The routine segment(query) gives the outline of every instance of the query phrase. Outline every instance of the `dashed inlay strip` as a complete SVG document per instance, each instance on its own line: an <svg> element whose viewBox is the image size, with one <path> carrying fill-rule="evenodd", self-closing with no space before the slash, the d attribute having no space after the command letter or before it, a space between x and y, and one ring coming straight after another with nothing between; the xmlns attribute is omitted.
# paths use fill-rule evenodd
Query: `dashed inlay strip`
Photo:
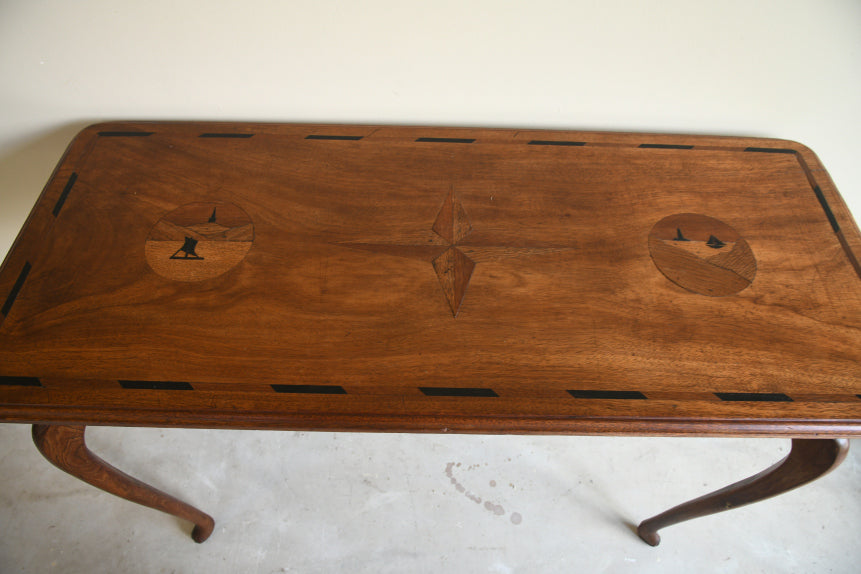
<svg viewBox="0 0 861 574"><path fill-rule="evenodd" d="M744 149L745 152L765 153L784 154L796 154L797 151L793 149L783 148L775 148L753 147L749 147Z"/></svg>
<svg viewBox="0 0 861 574"><path fill-rule="evenodd" d="M4 317L8 315L20 291L24 284L31 269L31 263L26 262L8 295L5 302L0 311Z"/></svg>
<svg viewBox="0 0 861 574"><path fill-rule="evenodd" d="M255 135L252 133L203 133L198 136L200 138L215 138L238 139L247 139L252 137Z"/></svg>
<svg viewBox="0 0 861 574"><path fill-rule="evenodd" d="M593 390L570 390L566 391L574 398L583 399L613 399L636 400L646 400L647 396L638 391L633 391Z"/></svg>
<svg viewBox="0 0 861 574"><path fill-rule="evenodd" d="M815 194L819 202L825 213L832 228L835 233L841 233L841 229L821 189L818 185L814 185L813 188Z"/></svg>
<svg viewBox="0 0 861 574"><path fill-rule="evenodd" d="M146 137L154 134L156 132L134 131L102 131L98 132L98 136L103 137Z"/></svg>
<svg viewBox="0 0 861 574"><path fill-rule="evenodd" d="M190 391L195 390L189 382L170 381L157 381L135 380L118 380L120 386L125 389L146 390L175 390Z"/></svg>
<svg viewBox="0 0 861 574"><path fill-rule="evenodd" d="M776 402L793 402L793 399L787 395L782 393L762 393L740 392L716 392L715 395L723 401L733 401Z"/></svg>
<svg viewBox="0 0 861 574"><path fill-rule="evenodd" d="M301 385L279 384L270 385L274 391L280 393L305 394L333 394L342 395L347 394L346 390L342 387L337 385Z"/></svg>
<svg viewBox="0 0 861 574"><path fill-rule="evenodd" d="M364 136L346 135L321 135L314 134L310 135L306 135L305 139L314 140L324 140L357 141L363 139Z"/></svg>
<svg viewBox="0 0 861 574"><path fill-rule="evenodd" d="M76 172L73 172L70 176L59 197L58 198L52 211L53 217L57 217L64 204L78 177Z"/></svg>
<svg viewBox="0 0 861 574"><path fill-rule="evenodd" d="M654 149L661 149L684 150L689 150L694 148L694 145L674 144L645 143L638 145L639 148Z"/></svg>
<svg viewBox="0 0 861 574"><path fill-rule="evenodd" d="M578 141L549 140L548 140L532 140L528 142L528 145L555 146L581 147L586 145L586 142Z"/></svg>
<svg viewBox="0 0 861 574"><path fill-rule="evenodd" d="M743 402L810 403L850 402L861 399L861 393L799 394L793 397L783 393L733 392L713 392L709 391L693 392L649 392L648 397L645 392L626 389L569 389L540 392L538 396L548 399L558 400L565 396L570 400L580 400L592 402L627 400L659 402L679 402L702 401L731 404ZM515 398L523 396L519 391L509 397L505 391L497 392L495 388L485 387L417 386L419 387L393 388L389 396L413 396L411 391L416 390L429 399L444 398L472 399L477 398ZM350 395L354 397L367 397L368 393L360 389L350 392L341 385L321 384L267 384L258 386L254 385L247 390L251 392L267 391L290 396L313 395ZM135 391L189 391L212 392L218 390L219 384L202 384L196 389L191 382L150 380L119 380L115 382L123 389ZM46 386L39 377L0 375L0 386L39 387L58 388L62 381L49 381ZM236 390L236 385L228 385L228 390Z"/></svg>
<svg viewBox="0 0 861 574"><path fill-rule="evenodd" d="M420 137L415 140L415 142L436 143L455 143L470 144L476 141L474 138L458 138L436 137Z"/></svg>
<svg viewBox="0 0 861 574"><path fill-rule="evenodd" d="M488 388L446 387L419 387L419 389L425 396L438 397L496 397L500 396L492 389Z"/></svg>
<svg viewBox="0 0 861 574"><path fill-rule="evenodd" d="M0 386L15 386L38 387L42 387L40 379L36 377L10 376L0 376Z"/></svg>

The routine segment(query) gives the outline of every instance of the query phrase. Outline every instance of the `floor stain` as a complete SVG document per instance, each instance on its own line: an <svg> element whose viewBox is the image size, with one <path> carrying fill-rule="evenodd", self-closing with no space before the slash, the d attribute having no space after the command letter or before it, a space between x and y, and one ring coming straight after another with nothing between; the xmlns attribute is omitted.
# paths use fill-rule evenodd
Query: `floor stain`
<svg viewBox="0 0 861 574"><path fill-rule="evenodd" d="M445 474L458 492L462 493L467 498L477 504L482 504L482 497L467 490L465 486L454 476L454 469L462 466L461 463L450 462L446 464ZM485 509L498 516L502 516L506 514L504 507L489 500L485 500L483 505ZM516 511L510 514L510 520L514 525L518 525L522 523L522 515ZM496 487L497 483L494 479L489 482L490 487ZM479 465L472 465L466 469L471 470Z"/></svg>
<svg viewBox="0 0 861 574"><path fill-rule="evenodd" d="M449 477L451 482L455 487L457 491L464 494L469 499L478 504L482 502L482 498L466 490L466 488L453 476L453 467L462 465L459 463L449 462L446 467L445 474Z"/></svg>

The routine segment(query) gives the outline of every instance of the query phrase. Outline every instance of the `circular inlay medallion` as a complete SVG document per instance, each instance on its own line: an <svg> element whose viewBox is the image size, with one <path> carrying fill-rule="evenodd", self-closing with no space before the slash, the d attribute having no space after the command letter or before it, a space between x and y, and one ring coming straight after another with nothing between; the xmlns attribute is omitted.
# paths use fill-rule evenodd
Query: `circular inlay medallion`
<svg viewBox="0 0 861 574"><path fill-rule="evenodd" d="M204 202L184 205L162 217L151 230L145 245L146 259L151 268L161 276L178 281L197 281L211 278L221 275L242 261L250 249L254 239L253 223L245 211L231 203Z"/></svg>
<svg viewBox="0 0 861 574"><path fill-rule="evenodd" d="M704 215L687 213L668 216L655 224L649 235L649 248L652 259L657 267L669 280L690 291L707 296L725 296L740 292L753 282L756 272L756 259L748 243L729 225L719 220Z"/></svg>

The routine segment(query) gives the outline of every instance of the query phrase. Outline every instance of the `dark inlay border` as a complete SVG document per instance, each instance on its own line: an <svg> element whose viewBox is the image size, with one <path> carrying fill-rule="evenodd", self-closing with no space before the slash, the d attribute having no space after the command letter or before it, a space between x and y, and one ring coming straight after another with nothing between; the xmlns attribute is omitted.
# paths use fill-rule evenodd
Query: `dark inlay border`
<svg viewBox="0 0 861 574"><path fill-rule="evenodd" d="M445 143L459 143L470 144L476 141L474 138L456 138L434 137L420 137L415 140L415 142Z"/></svg>
<svg viewBox="0 0 861 574"><path fill-rule="evenodd" d="M194 390L191 384L187 382L169 381L154 381L132 380L118 380L120 386L125 389L154 390L186 390L190 391Z"/></svg>
<svg viewBox="0 0 861 574"><path fill-rule="evenodd" d="M154 134L156 132L132 131L102 131L98 132L98 136L103 137L146 137Z"/></svg>
<svg viewBox="0 0 861 574"><path fill-rule="evenodd" d="M274 391L280 393L311 394L335 394L342 395L347 394L346 390L342 387L337 385L301 385L279 384L270 385Z"/></svg>
<svg viewBox="0 0 861 574"><path fill-rule="evenodd" d="M492 389L486 388L440 387L419 387L419 389L425 396L438 397L496 397L500 396Z"/></svg>
<svg viewBox="0 0 861 574"><path fill-rule="evenodd" d="M24 284L31 269L31 265L29 262L25 262L24 266L7 297L5 302L0 312L4 317L7 316L19 293Z"/></svg>
<svg viewBox="0 0 861 574"><path fill-rule="evenodd" d="M575 398L588 399L613 399L636 400L644 400L648 398L642 393L638 391L623 391L601 390L568 390L567 392Z"/></svg>
<svg viewBox="0 0 861 574"><path fill-rule="evenodd" d="M242 139L252 138L254 134L244 133L203 133L198 136L200 138L221 138Z"/></svg>
<svg viewBox="0 0 861 574"><path fill-rule="evenodd" d="M695 148L693 145L677 144L669 144L647 143L643 143L638 146L639 148L656 149L666 149L687 150Z"/></svg>
<svg viewBox="0 0 861 574"><path fill-rule="evenodd" d="M70 176L59 197L54 207L52 212L55 218L57 217L78 177L76 172L73 172Z"/></svg>
<svg viewBox="0 0 861 574"><path fill-rule="evenodd" d="M716 392L715 395L723 401L744 401L767 402L791 402L794 400L787 395L782 393L756 393L734 392Z"/></svg>
<svg viewBox="0 0 861 574"><path fill-rule="evenodd" d="M576 147L585 146L587 142L577 141L549 140L532 140L528 142L528 145L534 145L557 146L571 146Z"/></svg>
<svg viewBox="0 0 861 574"><path fill-rule="evenodd" d="M774 148L752 147L748 147L743 151L748 152L766 153L789 154L797 154L797 151L793 149L781 148Z"/></svg>
<svg viewBox="0 0 861 574"><path fill-rule="evenodd" d="M861 280L861 264L853 251L841 229L832 211L823 191L817 183L816 178L801 153L796 153L795 157L808 179L810 185L833 230L839 241L841 246L859 278Z"/></svg>
<svg viewBox="0 0 861 574"><path fill-rule="evenodd" d="M307 135L304 139L319 140L330 140L353 141L357 141L363 139L364 136L340 135Z"/></svg>
<svg viewBox="0 0 861 574"><path fill-rule="evenodd" d="M38 387L42 387L40 379L36 377L3 376L0 376L0 386L19 386Z"/></svg>
<svg viewBox="0 0 861 574"><path fill-rule="evenodd" d="M840 227L821 189L818 185L814 185L813 190L832 227L833 231L838 234L841 230Z"/></svg>

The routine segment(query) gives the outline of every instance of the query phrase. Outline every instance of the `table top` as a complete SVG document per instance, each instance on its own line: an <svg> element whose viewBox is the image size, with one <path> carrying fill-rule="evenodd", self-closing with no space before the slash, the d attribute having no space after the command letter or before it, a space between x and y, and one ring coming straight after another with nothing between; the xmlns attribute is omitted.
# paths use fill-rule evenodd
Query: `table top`
<svg viewBox="0 0 861 574"><path fill-rule="evenodd" d="M0 421L120 425L439 432L840 436L861 435L861 234L816 155L796 142L765 139L618 133L317 125L122 122L88 127L71 143L0 270Z"/></svg>

